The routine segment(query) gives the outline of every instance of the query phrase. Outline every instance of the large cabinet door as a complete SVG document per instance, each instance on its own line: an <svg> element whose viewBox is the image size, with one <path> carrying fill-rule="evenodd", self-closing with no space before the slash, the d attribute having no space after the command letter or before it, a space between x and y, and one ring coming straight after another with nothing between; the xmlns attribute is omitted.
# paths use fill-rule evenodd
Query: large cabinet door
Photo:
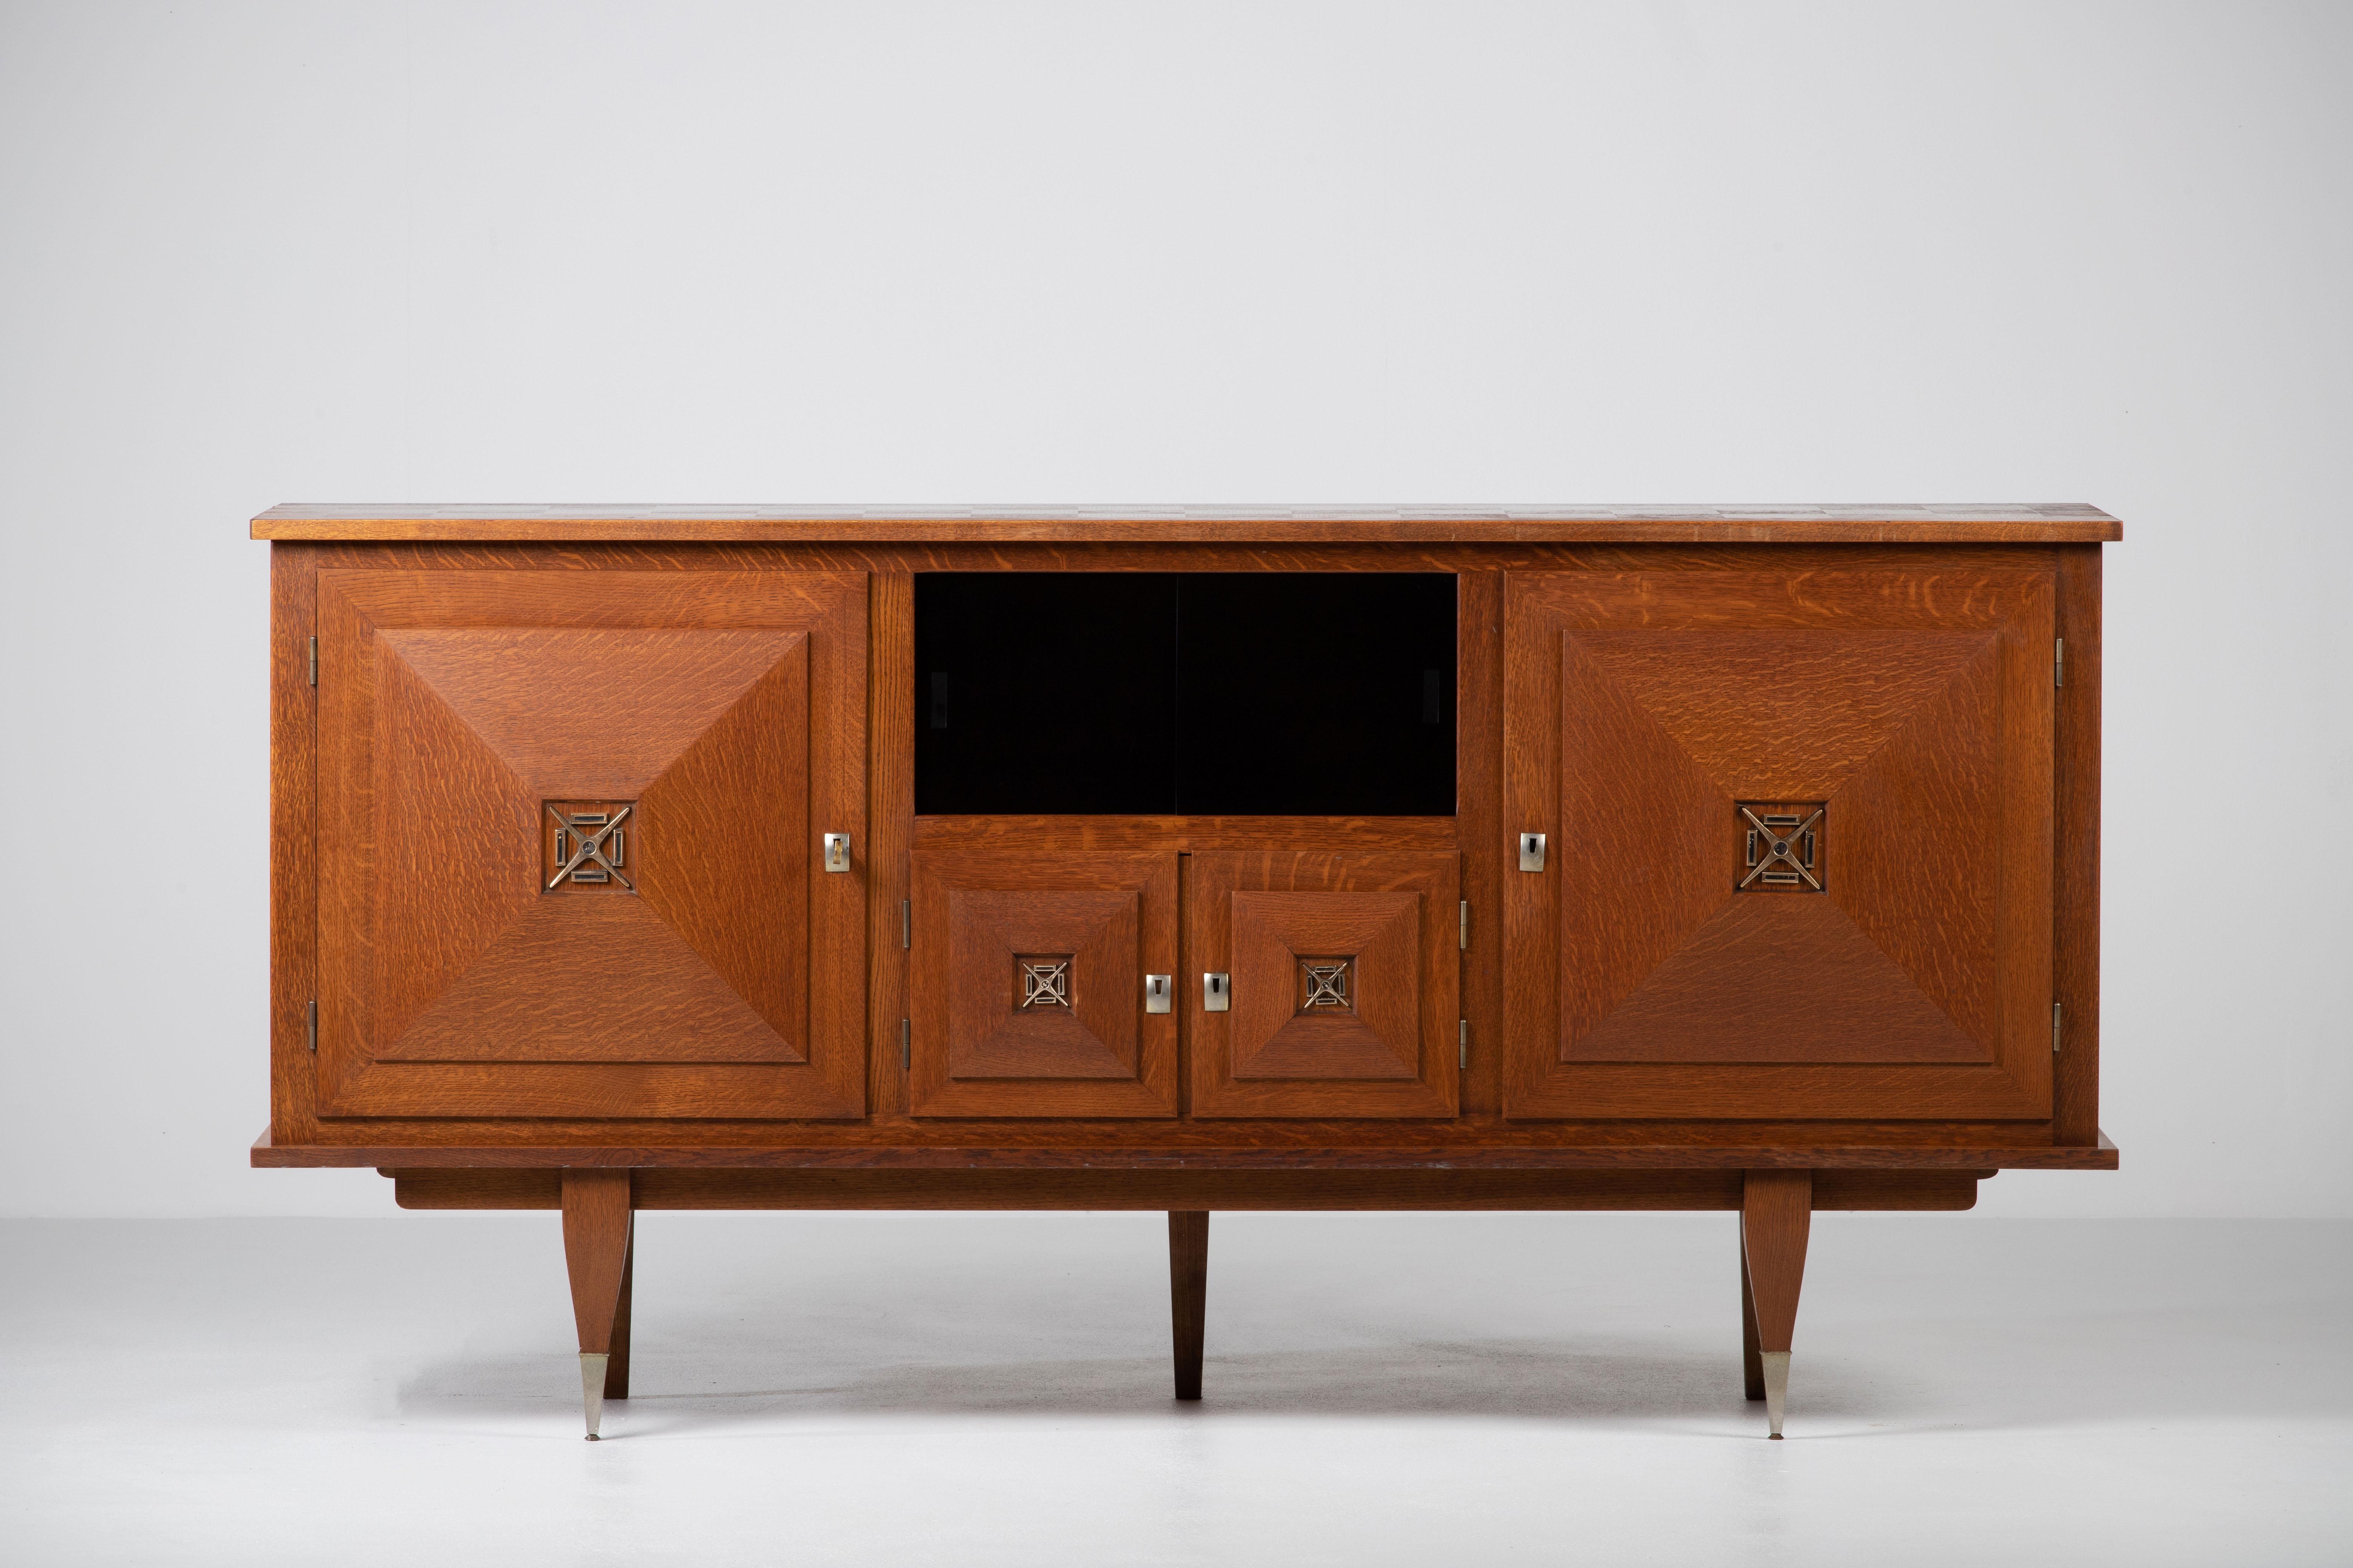
<svg viewBox="0 0 2353 1568"><path fill-rule="evenodd" d="M1177 858L1175 853L1032 853L1003 849L917 848L912 855L910 1110L914 1115L956 1117L1169 1117L1177 1112L1177 1015L1173 1006L1177 943Z"/></svg>
<svg viewBox="0 0 2353 1568"><path fill-rule="evenodd" d="M1506 832L1546 836L1541 872L1506 861L1506 1115L1517 1117L2035 1119L2050 1114L2053 586L2046 572L1943 564L1905 569L1512 574L1506 590Z"/></svg>
<svg viewBox="0 0 2353 1568"><path fill-rule="evenodd" d="M1452 1117L1458 1106L1458 857L1411 853L1194 853L1187 868L1185 1005L1192 1068L1192 1110L1203 1117Z"/></svg>
<svg viewBox="0 0 2353 1568"><path fill-rule="evenodd" d="M846 1117L863 1114L864 877L824 870L823 834L864 845L866 579L857 574L459 570L322 572L318 584L320 676L320 1113L326 1116Z"/></svg>

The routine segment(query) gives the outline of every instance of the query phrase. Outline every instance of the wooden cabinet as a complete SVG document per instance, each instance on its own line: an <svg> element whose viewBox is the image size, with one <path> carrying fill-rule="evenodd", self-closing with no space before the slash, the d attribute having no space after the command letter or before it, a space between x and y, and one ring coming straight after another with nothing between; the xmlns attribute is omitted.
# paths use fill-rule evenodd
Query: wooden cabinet
<svg viewBox="0 0 2353 1568"><path fill-rule="evenodd" d="M2089 507L1709 512L1050 515L279 509L254 524L273 544L272 1115L256 1164L378 1166L406 1206L562 1209L592 1434L602 1397L627 1394L633 1215L683 1206L1114 1207L1170 1213L1179 1396L1198 1396L1209 1209L1707 1207L1740 1213L1747 1387L1778 1419L1810 1214L1816 1208L1964 1208L1996 1169L2113 1167L2096 1123L2099 550L2119 527Z"/></svg>

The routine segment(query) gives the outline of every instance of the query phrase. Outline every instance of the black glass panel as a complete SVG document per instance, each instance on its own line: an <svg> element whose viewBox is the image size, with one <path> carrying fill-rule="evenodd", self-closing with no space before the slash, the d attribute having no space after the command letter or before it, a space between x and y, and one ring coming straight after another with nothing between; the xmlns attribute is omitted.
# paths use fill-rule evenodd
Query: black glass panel
<svg viewBox="0 0 2353 1568"><path fill-rule="evenodd" d="M1455 578L1450 574L923 574L916 580L916 810L924 814L1451 815L1454 812Z"/></svg>
<svg viewBox="0 0 2353 1568"><path fill-rule="evenodd" d="M916 702L916 810L922 814L1165 814L1175 810L1177 578L1159 574L919 574L915 578Z"/></svg>
<svg viewBox="0 0 2353 1568"><path fill-rule="evenodd" d="M1452 574L1187 574L1179 586L1177 811L1188 815L1314 815L1451 816L1455 809L1455 701L1456 581Z"/></svg>

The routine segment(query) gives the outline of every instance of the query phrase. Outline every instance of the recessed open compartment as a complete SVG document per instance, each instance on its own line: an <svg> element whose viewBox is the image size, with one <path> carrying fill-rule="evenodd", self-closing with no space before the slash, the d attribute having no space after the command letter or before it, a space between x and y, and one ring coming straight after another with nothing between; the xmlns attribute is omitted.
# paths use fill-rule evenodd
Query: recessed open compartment
<svg viewBox="0 0 2353 1568"><path fill-rule="evenodd" d="M1455 808L1457 591L1453 574L1367 573L933 573L915 577L915 805L919 815L1453 816Z"/></svg>

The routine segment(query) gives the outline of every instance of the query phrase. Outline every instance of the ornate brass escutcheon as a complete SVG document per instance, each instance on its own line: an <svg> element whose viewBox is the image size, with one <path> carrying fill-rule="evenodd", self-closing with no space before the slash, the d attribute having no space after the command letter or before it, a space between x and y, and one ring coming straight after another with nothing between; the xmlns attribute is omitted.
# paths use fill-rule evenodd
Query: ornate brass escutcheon
<svg viewBox="0 0 2353 1568"><path fill-rule="evenodd" d="M1736 885L1736 891L1783 890L1824 892L1827 874L1822 854L1826 812L1826 803L1736 803L1739 823L1744 835L1742 874Z"/></svg>
<svg viewBox="0 0 2353 1568"><path fill-rule="evenodd" d="M592 889L635 893L636 889L627 871L635 803L596 802L543 802L543 892Z"/></svg>
<svg viewBox="0 0 2353 1568"><path fill-rule="evenodd" d="M1044 955L1026 954L1016 957L1017 979L1020 995L1017 1010L1030 1011L1050 1008L1070 1010L1072 954Z"/></svg>
<svg viewBox="0 0 2353 1568"><path fill-rule="evenodd" d="M1328 959L1301 959L1300 963L1303 995L1299 1007L1300 1012L1345 1011L1351 1009L1350 986L1353 960L1345 958Z"/></svg>

